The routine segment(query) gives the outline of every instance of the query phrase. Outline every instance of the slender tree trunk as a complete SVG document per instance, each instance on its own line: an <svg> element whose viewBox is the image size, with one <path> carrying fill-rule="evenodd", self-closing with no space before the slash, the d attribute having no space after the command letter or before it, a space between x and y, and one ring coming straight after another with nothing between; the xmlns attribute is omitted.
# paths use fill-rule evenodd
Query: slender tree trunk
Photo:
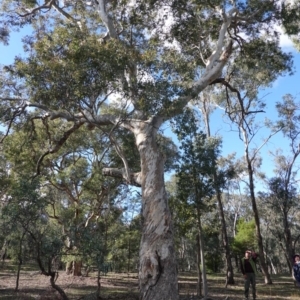
<svg viewBox="0 0 300 300"><path fill-rule="evenodd" d="M128 275L130 271L130 258L131 260L130 253L131 249L130 248L130 237L128 240L128 256L127 267L127 271Z"/></svg>
<svg viewBox="0 0 300 300"><path fill-rule="evenodd" d="M220 221L221 221L222 235L223 246L225 250L226 266L226 286L227 288L227 284L234 284L234 277L232 264L231 259L230 249L229 245L227 232L225 219L221 197L221 193L217 188L217 197L219 213Z"/></svg>
<svg viewBox="0 0 300 300"><path fill-rule="evenodd" d="M56 272L52 272L46 276L50 276L50 283L53 289L54 288L59 293L63 300L69 300L69 299L62 288L59 287L61 286L56 285L55 280L56 282L56 277L57 273Z"/></svg>
<svg viewBox="0 0 300 300"><path fill-rule="evenodd" d="M73 271L72 269L73 276L81 276L82 274L81 270L82 266L82 261L73 261Z"/></svg>
<svg viewBox="0 0 300 300"><path fill-rule="evenodd" d="M7 253L7 249L9 245L10 241L6 239L5 239L1 250L0 253L0 259L2 260L2 264L3 266L6 258Z"/></svg>
<svg viewBox="0 0 300 300"><path fill-rule="evenodd" d="M71 272L73 276L81 276L82 274L82 263L81 261L77 261L73 260L75 261L67 262L66 267L66 273L69 275Z"/></svg>
<svg viewBox="0 0 300 300"><path fill-rule="evenodd" d="M20 240L19 246L18 257L18 267L17 271L16 284L15 291L18 291L19 286L19 282L21 267L23 262L22 255L22 247L25 234L25 233L24 231Z"/></svg>
<svg viewBox="0 0 300 300"><path fill-rule="evenodd" d="M19 281L21 268L22 262L22 258L19 254L18 256L18 266L16 280L16 284L15 291L18 291L19 285Z"/></svg>
<svg viewBox="0 0 300 300"><path fill-rule="evenodd" d="M265 252L265 255L266 259L269 259L272 272L271 273L273 272L276 276L277 272L277 271L270 256Z"/></svg>
<svg viewBox="0 0 300 300"><path fill-rule="evenodd" d="M58 272L53 272L51 269L51 259L48 260L48 270L47 272L42 262L42 260L40 256L40 249L38 243L36 246L37 254L37 255L36 259L42 274L50 277L50 283L52 287L53 288L58 292L63 300L69 300L69 299L62 288L55 283L58 277Z"/></svg>
<svg viewBox="0 0 300 300"><path fill-rule="evenodd" d="M258 210L257 208L255 195L254 190L254 186L253 171L251 163L248 153L246 149L246 156L247 166L249 178L249 187L251 200L252 204L252 208L254 216L256 227L256 233L259 250L259 257L262 270L264 275L265 283L268 284L272 284L272 281L269 273L264 254L263 241L260 229L260 223Z"/></svg>
<svg viewBox="0 0 300 300"><path fill-rule="evenodd" d="M239 259L236 253L234 256L235 264L235 266L237 270L240 270Z"/></svg>
<svg viewBox="0 0 300 300"><path fill-rule="evenodd" d="M206 273L206 269L204 253L204 244L202 228L201 221L200 210L201 209L197 208L198 222L198 232L199 238L200 252L201 258L202 274L203 292L203 298L204 300L207 299L208 293L208 289Z"/></svg>
<svg viewBox="0 0 300 300"><path fill-rule="evenodd" d="M98 267L97 276L97 293L98 297L100 297L101 287L101 277L100 266Z"/></svg>
<svg viewBox="0 0 300 300"><path fill-rule="evenodd" d="M202 275L201 268L201 252L200 237L198 233L197 236L197 256L196 254L197 260L197 295L200 299L202 290L201 288L201 284L202 280L201 279Z"/></svg>
<svg viewBox="0 0 300 300"><path fill-rule="evenodd" d="M178 300L178 292L177 269L175 254L173 235L174 235L172 222L165 189L164 178L164 159L158 149L156 143L157 124L150 124L147 122L139 122L134 131L137 146L140 154L141 160L142 206L142 236L140 248L139 282L140 294L142 300Z"/></svg>
<svg viewBox="0 0 300 300"><path fill-rule="evenodd" d="M70 261L66 263L66 274L69 275L70 274L72 270L72 266L73 262L71 261Z"/></svg>
<svg viewBox="0 0 300 300"><path fill-rule="evenodd" d="M280 238L279 237L280 243L279 241L279 245L282 250L282 252L285 258L286 262L285 266L286 265L287 265L289 269L289 273L293 272L292 271L292 267L291 269L290 262L291 258L288 256L285 246Z"/></svg>
<svg viewBox="0 0 300 300"><path fill-rule="evenodd" d="M19 263L18 261L18 268L17 272L16 285L15 291L18 291L19 289L19 283L20 277L21 267L23 262L22 257L19 256L18 259Z"/></svg>
<svg viewBox="0 0 300 300"><path fill-rule="evenodd" d="M292 270L294 262L293 261L293 257L295 253L295 250L293 246L292 238L289 224L288 217L286 210L283 213L283 219L284 233L285 249L286 255L288 258L288 265L290 273L290 274L294 275L291 273L293 272ZM287 200L284 201L287 203Z"/></svg>
<svg viewBox="0 0 300 300"><path fill-rule="evenodd" d="M185 270L185 266L186 248L185 241L182 237L181 239L181 245L182 249L180 253L180 263L181 271L184 272Z"/></svg>
<svg viewBox="0 0 300 300"><path fill-rule="evenodd" d="M216 191L218 204L219 216L221 222L222 234L222 238L223 246L225 250L226 268L226 286L227 288L227 284L234 284L234 277L232 264L231 259L230 249L228 239L226 223L224 213L222 200L221 202L221 193L216 183L217 183L217 175L215 170L214 175L214 177L213 175L215 186L216 184ZM203 93L204 100L202 102L202 111L204 118L206 128L207 136L211 137L210 125L209 118L211 112L209 106L209 95L205 93Z"/></svg>

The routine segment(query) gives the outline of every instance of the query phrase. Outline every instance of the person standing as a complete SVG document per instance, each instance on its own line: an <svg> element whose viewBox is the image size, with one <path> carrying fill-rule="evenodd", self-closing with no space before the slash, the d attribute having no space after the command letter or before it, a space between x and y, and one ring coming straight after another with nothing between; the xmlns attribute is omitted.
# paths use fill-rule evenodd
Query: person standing
<svg viewBox="0 0 300 300"><path fill-rule="evenodd" d="M242 260L241 266L241 270L245 280L245 284L244 289L245 300L249 300L249 293L250 283L252 287L252 291L253 299L255 300L256 298L256 277L257 273L256 262L258 255L250 250L246 250L245 252L245 256Z"/></svg>
<svg viewBox="0 0 300 300"><path fill-rule="evenodd" d="M297 286L300 287L300 257L297 253L295 256L294 254L294 262L293 269L293 273L296 283Z"/></svg>

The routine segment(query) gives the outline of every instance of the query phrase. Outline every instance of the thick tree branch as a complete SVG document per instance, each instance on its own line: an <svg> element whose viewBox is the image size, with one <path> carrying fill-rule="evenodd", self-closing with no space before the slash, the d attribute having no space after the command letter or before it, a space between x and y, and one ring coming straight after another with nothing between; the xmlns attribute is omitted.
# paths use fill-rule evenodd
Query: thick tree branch
<svg viewBox="0 0 300 300"><path fill-rule="evenodd" d="M46 3L42 5L34 8L32 10L25 14L17 14L21 17L26 17L32 15L33 15L38 11L45 9L51 9L52 6L55 2L55 0L51 0L46 2L44 2Z"/></svg>
<svg viewBox="0 0 300 300"><path fill-rule="evenodd" d="M79 26L80 28L80 21L75 19L76 18L74 18L69 14L61 8L54 2L53 4L52 4L55 9L62 15L69 20L77 23Z"/></svg>
<svg viewBox="0 0 300 300"><path fill-rule="evenodd" d="M131 119L129 120L122 119L118 116L109 114L96 115L96 116L92 115L89 111L83 111L77 114L72 114L67 111L54 111L50 110L46 105L35 103L26 102L26 107L38 108L45 111L44 117L49 117L50 120L54 120L60 118L70 122L89 123L96 126L107 125L113 125L117 124L131 131L132 131L134 125L138 120Z"/></svg>
<svg viewBox="0 0 300 300"><path fill-rule="evenodd" d="M211 70L214 66L216 62L221 56L222 50L224 46L225 42L225 39L228 27L231 25L233 15L236 15L238 11L236 8L233 8L226 14L222 9L221 14L223 19L223 23L219 32L219 35L217 43L216 48L208 59L206 65L206 70Z"/></svg>
<svg viewBox="0 0 300 300"><path fill-rule="evenodd" d="M37 163L36 172L36 176L35 174L34 178L40 174L40 171L41 165L44 159L47 155L52 154L58 152L60 148L64 145L67 140L71 135L73 133L77 130L85 123L82 122L78 122L80 123L75 123L72 128L65 132L60 140L58 140L54 148L51 149L44 153L39 159Z"/></svg>
<svg viewBox="0 0 300 300"><path fill-rule="evenodd" d="M106 10L105 2L107 2L104 0L94 0L95 5L98 7L98 10L100 17L105 25L108 31L109 36L114 39L117 39L117 33L113 24L113 22Z"/></svg>
<svg viewBox="0 0 300 300"><path fill-rule="evenodd" d="M131 181L127 182L127 174L125 169L109 168L104 168L102 172L104 176L108 176L116 178L124 179L126 182L126 183L137 186L137 187L141 187L142 181L141 174L140 172L134 173L130 172L130 180Z"/></svg>
<svg viewBox="0 0 300 300"><path fill-rule="evenodd" d="M180 97L172 102L171 106L163 107L158 114L164 120L169 119L177 115L182 112L182 109L186 106L188 102L197 97L198 97L199 93L203 91L206 87L220 76L223 68L227 62L228 59L232 52L233 42L229 40L229 42L212 68L206 70L203 76L199 80L194 82L191 87L187 89L184 96Z"/></svg>
<svg viewBox="0 0 300 300"><path fill-rule="evenodd" d="M119 144L116 140L113 133L113 128L109 134L109 138L111 142L114 146L118 155L121 159L124 165L126 180L129 184L130 180L130 172L128 162ZM114 127L115 129L115 126Z"/></svg>

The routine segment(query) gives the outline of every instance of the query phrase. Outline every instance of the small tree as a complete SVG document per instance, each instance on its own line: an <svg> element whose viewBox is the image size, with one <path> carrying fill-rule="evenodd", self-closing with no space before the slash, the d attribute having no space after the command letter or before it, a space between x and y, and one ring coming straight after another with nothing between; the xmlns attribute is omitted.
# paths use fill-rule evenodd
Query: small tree
<svg viewBox="0 0 300 300"><path fill-rule="evenodd" d="M57 229L50 224L45 209L48 203L40 195L40 186L38 181L29 182L23 179L16 178L12 183L7 193L9 198L9 203L2 208L2 216L5 222L1 224L12 241L10 244L12 256L14 252L18 261L18 265L16 285L16 291L19 287L19 277L21 268L24 258L31 258L36 260L43 275L50 276L51 286L59 292L63 299L67 300L68 298L63 290L55 284L56 276L56 272L52 270L52 262L53 258L61 254L63 244Z"/></svg>
<svg viewBox="0 0 300 300"><path fill-rule="evenodd" d="M181 143L180 149L182 150L180 157L180 161L177 168L178 185L177 196L183 204L190 210L191 216L196 224L197 232L198 250L197 254L198 270L198 296L200 296L200 290L201 276L200 263L201 261L203 284L203 293L205 298L207 298L208 288L207 290L206 271L204 249L204 239L203 226L201 221L203 217L203 213L208 211L211 207L209 201L212 197L214 193L213 175L215 171L217 157L219 153L219 140L207 139L205 134L198 132L196 119L192 111L187 110L179 122L179 126L175 130Z"/></svg>
<svg viewBox="0 0 300 300"><path fill-rule="evenodd" d="M239 219L238 223L237 224L237 233L234 238L233 245L233 250L238 253L240 254L244 254L245 250L249 249L253 249L253 250L257 248L257 243L255 227L255 222L253 218L251 221L247 221L244 219Z"/></svg>

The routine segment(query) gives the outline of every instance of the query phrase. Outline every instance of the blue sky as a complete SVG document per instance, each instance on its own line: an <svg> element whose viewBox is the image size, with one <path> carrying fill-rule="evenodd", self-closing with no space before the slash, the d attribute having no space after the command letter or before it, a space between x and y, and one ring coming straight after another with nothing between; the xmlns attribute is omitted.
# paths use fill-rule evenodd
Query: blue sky
<svg viewBox="0 0 300 300"><path fill-rule="evenodd" d="M273 84L271 88L261 91L260 95L264 98L267 104L266 113L261 115L260 118L276 119L277 115L275 108L275 103L281 101L283 95L289 93L295 96L299 95L297 98L300 102L300 54L292 46L292 44L286 36L283 36L281 40L281 45L286 51L294 53L294 66L295 70L294 75L282 77L278 78ZM237 132L231 130L229 126L222 120L223 111L217 109L212 119L212 134L217 133L223 137L223 156L233 152L237 152L237 157L241 157L243 155L244 147L242 141L239 140ZM0 64L7 64L12 63L15 56L18 55L22 55L23 50L21 40L24 35L25 29L21 31L12 33L9 46L0 45ZM288 154L288 142L279 134L272 138L268 144L262 148L261 153L263 160L262 171L266 172L267 176L272 176L272 171L274 167L272 158L269 154L269 151L273 151L278 148L282 148ZM261 145L261 140L267 136L267 131L263 129L257 134L256 145Z"/></svg>
<svg viewBox="0 0 300 300"><path fill-rule="evenodd" d="M262 121L266 118L270 119L274 121L278 118L277 112L275 106L276 102L280 102L283 96L289 93L295 97L300 103L300 54L288 44L284 49L294 54L294 65L295 71L292 76L279 77L272 85L272 87L260 91L260 97L264 98L266 104L265 113L262 113L257 116L257 121ZM213 126L212 127L214 133L217 133L223 137L223 155L235 152L237 153L237 157L242 157L244 153L244 146L242 141L238 137L238 132L232 130L229 125L221 121L221 117L228 122L227 118L222 116L224 114L221 110L217 110L212 119ZM270 139L270 141L261 149L260 153L263 159L261 171L266 173L267 177L271 177L274 175L273 171L274 167L273 156L269 154L271 150L274 153L276 149L282 149L284 155L290 156L289 146L288 148L289 143L280 132ZM269 135L269 130L262 128L258 133L255 140L255 144L253 144L251 148L262 145L262 141ZM263 188L261 184L257 184L258 188Z"/></svg>

